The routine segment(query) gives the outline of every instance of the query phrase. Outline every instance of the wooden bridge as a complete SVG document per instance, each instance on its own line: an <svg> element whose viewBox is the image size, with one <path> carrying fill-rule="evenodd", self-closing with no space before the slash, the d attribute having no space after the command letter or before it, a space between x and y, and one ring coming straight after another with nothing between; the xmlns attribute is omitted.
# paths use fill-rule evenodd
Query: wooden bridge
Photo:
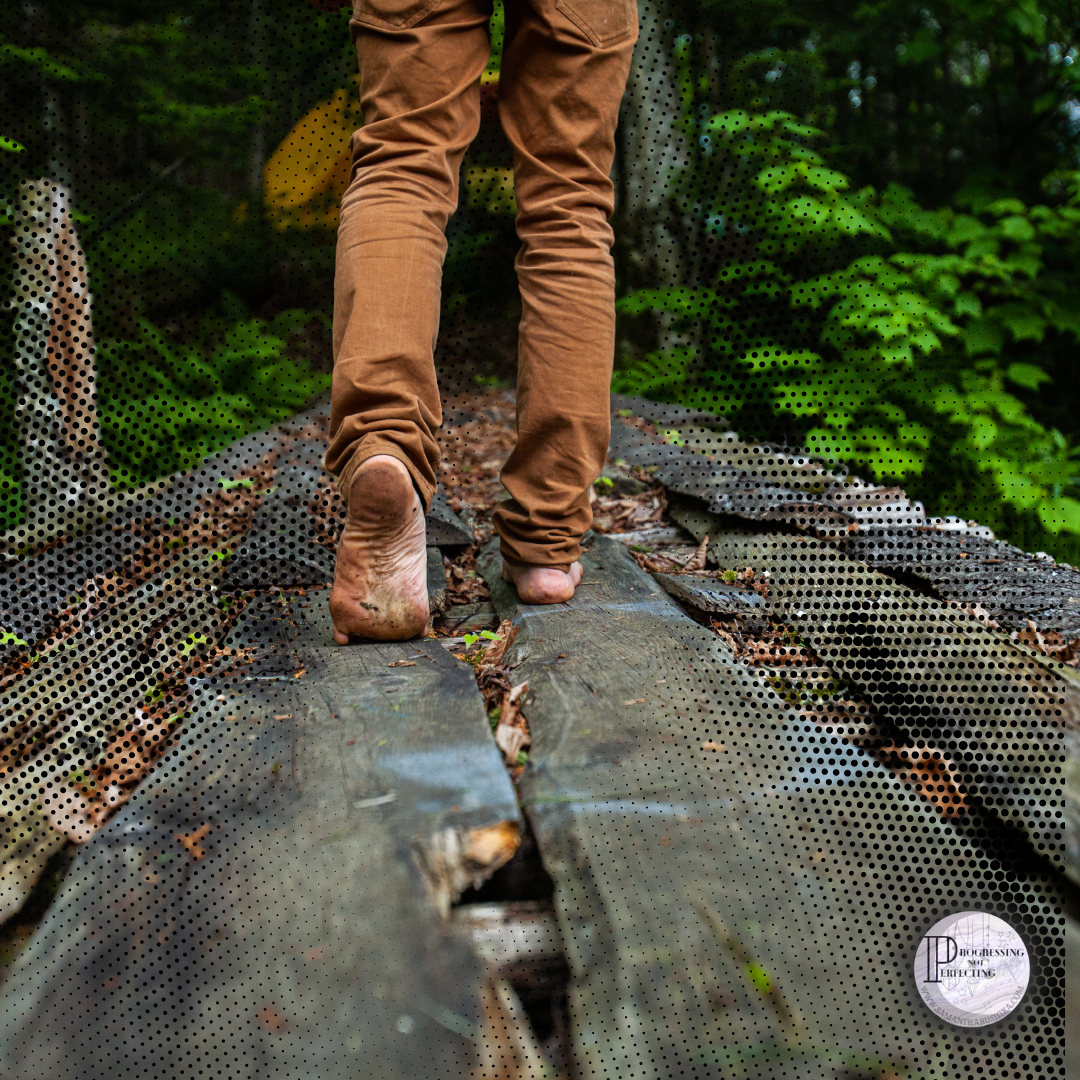
<svg viewBox="0 0 1080 1080"><path fill-rule="evenodd" d="M2 904L11 963L1 987L0 1077L296 1077L949 1077L994 1066L1000 1075L1063 1075L1067 921L1079 879L1080 572L1002 544L973 523L932 520L902 493L838 475L808 457L743 442L716 417L634 400L616 400L608 477L611 488L661 492L652 521L587 538L582 586L566 606L524 607L499 578L497 544L476 545L471 523L440 497L429 516L430 588L439 636L398 644L333 647L325 600L343 508L321 470L323 411L245 440L117 513L107 525L9 564L1 582L4 667ZM1019 1010L987 1040L944 1023L923 1008L910 971L915 941L941 915L969 909L997 912L1024 933L1037 975ZM444 559L464 556L489 596L457 607ZM485 627L495 636L471 642L460 631Z"/></svg>

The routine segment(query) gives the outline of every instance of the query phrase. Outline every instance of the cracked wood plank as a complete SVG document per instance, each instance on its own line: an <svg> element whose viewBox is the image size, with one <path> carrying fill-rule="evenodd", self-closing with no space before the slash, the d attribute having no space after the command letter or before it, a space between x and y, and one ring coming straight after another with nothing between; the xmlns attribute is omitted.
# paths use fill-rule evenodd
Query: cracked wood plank
<svg viewBox="0 0 1080 1080"><path fill-rule="evenodd" d="M799 632L816 654L857 690L876 712L908 736L947 752L966 789L998 823L1004 837L1011 829L1023 834L1032 856L1080 880L1080 804L1076 784L1080 751L1080 681L1071 669L1016 644L952 606L919 594L845 555L826 542L803 536L777 536L732 528L691 502L674 502L671 514L695 536L710 535L709 560L722 567L770 572L769 609Z"/></svg>
<svg viewBox="0 0 1080 1080"><path fill-rule="evenodd" d="M333 647L324 604L262 597L233 634L232 645L260 644L262 658L230 682L201 688L183 739L117 815L81 849L49 913L1 990L3 1074L15 1080L64 1075L75 1060L82 1074L106 1074L125 1055L138 1058L149 1075L171 1077L196 1068L287 1077L460 1078L477 1068L485 966L441 913L456 890L512 855L517 835L517 802L490 735L472 672L432 641ZM175 1047L218 1016L230 1016L208 1049L194 1042L191 1056L176 1058ZM149 1024L169 1034L148 1048L139 1030ZM200 851L192 853L176 837L195 837Z"/></svg>
<svg viewBox="0 0 1080 1080"><path fill-rule="evenodd" d="M512 618L519 630L506 659L530 689L524 705L532 737L530 761L518 787L546 866L556 883L555 904L571 970L571 1015L578 1076L654 1077L660 1060L665 1073L731 1078L761 1075L763 1063L775 1061L785 1077L834 1079L839 1070L936 1076L933 1054L945 1050L950 1035L926 1030L926 1059L913 1059L911 1033L925 1018L906 992L909 952L889 945L911 904L933 907L935 889L951 889L949 904L978 906L986 884L968 869L990 859L974 840L953 828L865 752L803 720L760 679L735 663L721 640L686 617L614 539L598 538L583 557L584 578L572 602L550 607L525 607L499 578L499 558L492 546L478 560L501 618ZM856 947L880 949L871 998L833 947L837 926ZM955 860L930 883L905 876L903 860L931 837ZM1042 912L1056 900L1037 883L1015 880L1009 884Z"/></svg>
<svg viewBox="0 0 1080 1080"><path fill-rule="evenodd" d="M966 606L980 606L1005 630L1023 629L1030 618L1042 630L1056 631L1066 640L1080 637L1080 571L1043 556L1029 554L1007 543L968 531L878 529L862 530L833 542L839 551L909 585L914 577L929 586L939 597Z"/></svg>

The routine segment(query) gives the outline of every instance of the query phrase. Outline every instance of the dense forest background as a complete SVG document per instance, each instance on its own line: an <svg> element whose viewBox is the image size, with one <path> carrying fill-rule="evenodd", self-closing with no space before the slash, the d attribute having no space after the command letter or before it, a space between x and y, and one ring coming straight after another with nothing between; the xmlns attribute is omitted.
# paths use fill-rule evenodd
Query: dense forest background
<svg viewBox="0 0 1080 1080"><path fill-rule="evenodd" d="M1018 545L1080 563L1080 303L1080 4L1065 0L886 0L828 4L818 0L642 0L642 36L624 106L616 168L620 329L615 388L664 400L700 403L726 416L744 435L801 445L877 480L902 484L932 512L978 519ZM193 464L204 455L301 407L327 385L336 203L348 176L347 137L360 122L347 15L304 0L191 1L182 8L156 0L26 0L0 7L0 209L1 250L8 251L20 179L48 176L70 191L93 285L100 411L114 482L129 487ZM463 167L462 208L451 223L438 365L449 390L512 381L517 309L510 159L494 113L502 19L496 4L482 130ZM21 512L11 324L0 324L0 464L4 525L16 524Z"/></svg>

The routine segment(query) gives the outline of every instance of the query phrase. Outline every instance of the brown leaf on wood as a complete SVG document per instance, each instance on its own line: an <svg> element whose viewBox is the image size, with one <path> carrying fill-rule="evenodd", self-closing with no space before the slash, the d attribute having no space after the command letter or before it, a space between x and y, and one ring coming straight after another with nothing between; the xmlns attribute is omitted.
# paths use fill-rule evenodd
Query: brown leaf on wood
<svg viewBox="0 0 1080 1080"><path fill-rule="evenodd" d="M688 572L694 572L706 569L706 556L709 538L706 534L692 556L685 564L683 569Z"/></svg>
<svg viewBox="0 0 1080 1080"><path fill-rule="evenodd" d="M497 725L495 732L495 740L498 747L503 753L506 764L516 766L519 752L527 747L530 742L528 734L517 727L501 723Z"/></svg>
<svg viewBox="0 0 1080 1080"><path fill-rule="evenodd" d="M505 693L501 701L499 721L495 731L495 741L503 752L506 765L517 765L519 752L531 745L531 737L527 723L521 711L522 698L528 687L528 683L520 683Z"/></svg>
<svg viewBox="0 0 1080 1080"><path fill-rule="evenodd" d="M267 1031L278 1032L287 1028L289 1023L285 1014L272 1003L263 1003L257 1013L260 1024Z"/></svg>
<svg viewBox="0 0 1080 1080"><path fill-rule="evenodd" d="M495 632L497 637L484 649L480 663L482 665L497 665L501 663L504 656L516 636L517 630L511 620L503 620Z"/></svg>
<svg viewBox="0 0 1080 1080"><path fill-rule="evenodd" d="M945 817L957 817L965 813L969 807L967 796L960 789L960 783L954 765L944 753L932 746L920 748L888 744L877 749L877 757L903 782L909 784Z"/></svg>
<svg viewBox="0 0 1080 1080"><path fill-rule="evenodd" d="M1025 629L1013 631L1010 638L1014 641L1032 648L1042 654L1074 667L1080 666L1080 638L1065 640L1058 631L1041 631L1033 620L1027 619Z"/></svg>
<svg viewBox="0 0 1080 1080"><path fill-rule="evenodd" d="M1000 629L1000 625L994 620L988 611L978 604L965 605L957 601L947 601L950 605L959 609L983 625L991 629Z"/></svg>
<svg viewBox="0 0 1080 1080"><path fill-rule="evenodd" d="M512 688L508 669L503 665L493 665L489 664L476 668L476 679L478 687L485 701L485 708L489 712L500 705L504 695L509 693Z"/></svg>
<svg viewBox="0 0 1080 1080"><path fill-rule="evenodd" d="M192 833L188 834L176 834L173 839L182 845L197 862L206 856L206 850L200 845L200 841L211 831L210 823L205 823Z"/></svg>

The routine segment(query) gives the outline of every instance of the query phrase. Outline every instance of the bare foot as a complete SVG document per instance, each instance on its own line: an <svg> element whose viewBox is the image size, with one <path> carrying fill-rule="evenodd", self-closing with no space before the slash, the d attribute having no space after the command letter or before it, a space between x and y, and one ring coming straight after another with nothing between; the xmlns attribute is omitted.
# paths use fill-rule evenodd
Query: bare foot
<svg viewBox="0 0 1080 1080"><path fill-rule="evenodd" d="M329 601L336 643L344 646L353 637L381 640L404 640L421 635L430 617L426 581L425 514L407 468L393 456L379 455L366 460L357 470L351 482L347 520L338 544L334 582Z"/></svg>
<svg viewBox="0 0 1080 1080"><path fill-rule="evenodd" d="M512 566L503 560L501 575L504 580L514 585L521 600L529 604L552 604L565 602L572 598L583 573L580 562L573 562L568 573L559 569L531 566Z"/></svg>

